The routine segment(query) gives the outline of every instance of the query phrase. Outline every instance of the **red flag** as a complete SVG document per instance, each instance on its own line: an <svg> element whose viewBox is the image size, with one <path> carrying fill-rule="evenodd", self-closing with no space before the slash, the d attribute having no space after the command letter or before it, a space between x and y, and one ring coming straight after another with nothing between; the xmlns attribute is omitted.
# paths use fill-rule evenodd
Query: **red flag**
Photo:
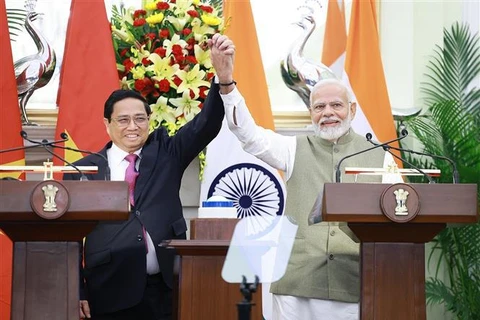
<svg viewBox="0 0 480 320"><path fill-rule="evenodd" d="M0 150L11 148L19 147L23 145L23 140L20 135L20 131L22 130L15 77L10 42L6 13L5 1L0 1L0 66L2 66L2 73L0 80ZM10 319L11 292L12 264L12 243L8 237L0 231L0 319ZM0 165L24 165L24 161L25 155L23 150L13 151L15 152L0 153ZM4 176L20 177L21 173L16 173L0 174L0 178Z"/></svg>
<svg viewBox="0 0 480 320"><path fill-rule="evenodd" d="M67 29L66 41L58 97L59 112L56 133L57 140L62 132L66 132L71 139L64 145L75 148L94 151L100 150L109 139L103 123L103 107L105 101L112 91L119 88L119 84L110 27L106 12L104 0L72 0L70 17ZM61 152L56 152L71 162L81 159L82 154L69 151Z"/></svg>

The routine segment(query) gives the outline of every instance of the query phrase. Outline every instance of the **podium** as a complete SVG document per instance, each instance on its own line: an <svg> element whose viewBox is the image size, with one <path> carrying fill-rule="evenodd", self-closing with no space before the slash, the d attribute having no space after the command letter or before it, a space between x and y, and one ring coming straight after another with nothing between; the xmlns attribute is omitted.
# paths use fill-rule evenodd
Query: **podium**
<svg viewBox="0 0 480 320"><path fill-rule="evenodd" d="M191 240L169 240L165 245L176 250L176 255L174 267L174 319L181 320L189 320L206 319L213 320L238 319L236 304L242 300L242 295L240 291L240 284L234 283L228 283L223 280L221 275L224 262L235 227L239 219L198 219L191 220ZM254 307L252 309L251 320L262 320L262 292L260 287L253 296Z"/></svg>
<svg viewBox="0 0 480 320"><path fill-rule="evenodd" d="M360 251L361 296L360 320L422 320L426 320L425 293L425 259L424 244L432 239L449 223L474 223L478 220L477 203L477 186L473 184L398 184L390 185L382 184L326 183L324 189L322 215L323 221L348 222L348 227L361 242Z"/></svg>
<svg viewBox="0 0 480 320"><path fill-rule="evenodd" d="M128 219L129 211L128 186L127 182L101 181L0 181L0 228L14 243L13 274L11 320L34 320L38 319L61 320L79 318L79 243L95 226L100 221L116 221Z"/></svg>

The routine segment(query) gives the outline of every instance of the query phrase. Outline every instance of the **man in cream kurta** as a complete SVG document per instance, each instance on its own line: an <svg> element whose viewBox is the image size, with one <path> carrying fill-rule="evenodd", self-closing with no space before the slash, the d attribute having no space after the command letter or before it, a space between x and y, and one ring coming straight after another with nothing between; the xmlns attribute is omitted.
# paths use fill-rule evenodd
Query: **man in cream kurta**
<svg viewBox="0 0 480 320"><path fill-rule="evenodd" d="M308 217L317 197L323 190L324 183L333 182L336 166L341 158L352 153L371 147L365 138L352 131L350 124L355 115L356 105L352 100L347 88L338 80L324 80L316 84L312 91L309 108L315 134L310 136L284 136L257 126L249 112L244 99L233 83L233 67L218 65L212 56L212 61L217 73L229 74L228 79L232 79L232 83L222 84L220 90L229 127L241 142L244 149L270 165L285 172L287 191L287 200L285 214L294 218L299 227L285 276L271 286L271 291L274 295L273 306L273 319L292 320L322 319L333 320L341 320L358 319L358 307L360 283L359 274L359 245L351 239L345 224L323 222L309 226ZM348 159L342 163L342 168L347 167L383 167L392 161L391 156L379 148ZM381 178L375 176L361 177L356 182L381 182ZM212 41L217 42L229 41L227 37L215 35ZM353 182L353 177L345 176L341 179L345 182Z"/></svg>

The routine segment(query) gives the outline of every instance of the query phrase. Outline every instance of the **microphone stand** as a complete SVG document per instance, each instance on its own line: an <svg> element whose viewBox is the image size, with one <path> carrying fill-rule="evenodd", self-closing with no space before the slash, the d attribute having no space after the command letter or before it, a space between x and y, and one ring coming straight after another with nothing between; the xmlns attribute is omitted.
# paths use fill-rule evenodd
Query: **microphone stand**
<svg viewBox="0 0 480 320"><path fill-rule="evenodd" d="M56 142L49 143L52 147L59 148L59 149L68 150L80 153L84 153L101 157L105 161L107 165L105 167L105 180L110 182L111 178L110 168L108 165L108 161L107 157L100 153L81 149L77 149L66 146L57 145ZM65 133L61 133L61 138L66 138L68 141L69 136Z"/></svg>
<svg viewBox="0 0 480 320"><path fill-rule="evenodd" d="M429 154L412 150L411 149L407 149L391 146L389 146L390 149L405 152L422 156L428 156L428 157L440 159L449 162L452 167L453 172L452 177L453 175L453 184L456 184L460 182L459 173L456 164L453 160L444 156L437 155L433 154ZM407 164L411 165L411 164L405 161ZM414 166L411 167L414 168Z"/></svg>
<svg viewBox="0 0 480 320"><path fill-rule="evenodd" d="M41 147L45 145L51 145L61 143L68 141L68 137L67 139L58 140L50 142L46 141L47 142L41 142L30 140L24 138L28 136L27 135L25 131L21 131L20 134L24 139L30 142L34 143L34 145L17 147L1 150L0 149L0 153L4 153L16 151L20 150L24 150L32 148Z"/></svg>
<svg viewBox="0 0 480 320"><path fill-rule="evenodd" d="M253 293L256 292L259 283L259 279L257 275L255 275L255 283L247 283L246 277L242 275L242 281L240 285L240 290L244 298L241 302L237 303L238 320L250 320L251 312L251 306L255 304L251 302Z"/></svg>
<svg viewBox="0 0 480 320"><path fill-rule="evenodd" d="M335 172L335 182L340 184L341 180L341 165L343 161L351 157L370 151L377 148L389 145L391 143L402 140L403 139L408 135L408 131L404 129L401 133L402 135L401 137L394 139L388 141L381 144L377 144L370 148L365 149L346 156L341 159L340 160L337 165ZM372 134L367 132L366 137L366 138L368 142L372 138Z"/></svg>
<svg viewBox="0 0 480 320"><path fill-rule="evenodd" d="M88 179L85 175L77 166L58 155L56 154L48 148L48 146L53 147L53 142L51 143L46 140L40 141L42 142L29 139L28 135L25 131L21 131L20 133L22 137L22 138L31 143L35 145L31 147L35 147L40 146L44 148L48 153L72 167L80 174L80 181L88 181ZM62 139L64 139L60 141L63 142L68 141L68 136L61 135Z"/></svg>
<svg viewBox="0 0 480 320"><path fill-rule="evenodd" d="M383 146L383 149L397 159L407 164L427 178L429 184L434 184L435 182L432 178L421 169L414 165L408 161L404 159L403 159L392 152L390 150L391 147L389 146ZM374 142L370 141L372 144L374 144Z"/></svg>

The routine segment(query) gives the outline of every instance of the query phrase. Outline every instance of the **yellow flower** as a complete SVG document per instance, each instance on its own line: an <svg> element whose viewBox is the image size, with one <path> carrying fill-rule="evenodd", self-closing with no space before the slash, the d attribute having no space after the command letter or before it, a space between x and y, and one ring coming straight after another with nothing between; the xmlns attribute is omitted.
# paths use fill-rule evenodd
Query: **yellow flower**
<svg viewBox="0 0 480 320"><path fill-rule="evenodd" d="M192 27L192 31L194 34L195 39L197 42L201 42L205 36L205 35L210 34L214 34L215 30L207 24L203 24L202 21L198 18L194 18L191 23Z"/></svg>
<svg viewBox="0 0 480 320"><path fill-rule="evenodd" d="M141 80L144 79L146 70L145 69L143 65L141 66L137 66L131 69L130 71L132 75L133 79Z"/></svg>
<svg viewBox="0 0 480 320"><path fill-rule="evenodd" d="M132 89L134 85L134 83L135 81L131 79L129 81L125 75L120 81L120 88L123 89L127 89L125 90Z"/></svg>
<svg viewBox="0 0 480 320"><path fill-rule="evenodd" d="M203 80L206 75L205 71L200 70L199 64L196 64L190 71L180 70L176 73L177 77L182 80L181 84L177 87L177 93L185 92L189 93L189 89L193 91L196 97L199 93L199 87L202 86L210 87L210 82Z"/></svg>
<svg viewBox="0 0 480 320"><path fill-rule="evenodd" d="M222 22L222 18L221 20L218 16L203 14L201 17L202 21L206 24L210 26L217 26L221 24Z"/></svg>
<svg viewBox="0 0 480 320"><path fill-rule="evenodd" d="M112 26L112 34L117 37L121 40L126 42L129 43L133 43L135 42L135 38L131 33L127 31L122 29L122 30L117 29L115 26Z"/></svg>
<svg viewBox="0 0 480 320"><path fill-rule="evenodd" d="M163 96L160 96L155 104L150 105L153 113L152 114L151 118L159 124L165 121L168 123L175 123L176 119L174 113L175 113L175 109L167 105L168 100L169 99Z"/></svg>
<svg viewBox="0 0 480 320"><path fill-rule="evenodd" d="M132 47L130 51L133 53L133 57L131 57L132 62L135 64L140 64L144 58L146 58L150 56L150 52L146 50L145 49L145 45L142 45L140 49L136 49L135 47Z"/></svg>
<svg viewBox="0 0 480 320"><path fill-rule="evenodd" d="M177 0L173 9L175 15L181 17L185 16L187 11L195 9L194 8L191 0Z"/></svg>
<svg viewBox="0 0 480 320"><path fill-rule="evenodd" d="M194 48L195 57L198 63L205 66L205 68L209 69L212 68L212 65L210 57L210 51L209 49L205 51L198 45L196 44L195 43Z"/></svg>
<svg viewBox="0 0 480 320"><path fill-rule="evenodd" d="M200 0L193 0L193 3L194 5L198 5L200 2Z"/></svg>
<svg viewBox="0 0 480 320"><path fill-rule="evenodd" d="M190 92L188 91L184 91L181 98L174 98L169 100L171 104L177 107L175 110L175 116L178 117L183 114L184 117L187 122L192 120L201 110L199 106L202 102L195 100L199 95L195 95L194 99L190 98Z"/></svg>
<svg viewBox="0 0 480 320"><path fill-rule="evenodd" d="M179 70L179 64L170 65L170 58L161 58L157 53L153 53L147 58L154 64L147 66L146 70L154 73L156 75L152 77L155 81L156 80L168 79L170 83L173 83L172 79L174 74Z"/></svg>
<svg viewBox="0 0 480 320"><path fill-rule="evenodd" d="M156 8L156 2L150 2L145 4L145 9L151 11L155 10Z"/></svg>
<svg viewBox="0 0 480 320"><path fill-rule="evenodd" d="M148 24L153 25L158 24L162 22L164 18L164 14L160 12L161 13L155 14L150 16L145 19Z"/></svg>
<svg viewBox="0 0 480 320"><path fill-rule="evenodd" d="M183 30L184 27L188 20L186 17L178 18L177 18L173 16L169 16L165 19L168 21L171 23L172 23L176 30Z"/></svg>

